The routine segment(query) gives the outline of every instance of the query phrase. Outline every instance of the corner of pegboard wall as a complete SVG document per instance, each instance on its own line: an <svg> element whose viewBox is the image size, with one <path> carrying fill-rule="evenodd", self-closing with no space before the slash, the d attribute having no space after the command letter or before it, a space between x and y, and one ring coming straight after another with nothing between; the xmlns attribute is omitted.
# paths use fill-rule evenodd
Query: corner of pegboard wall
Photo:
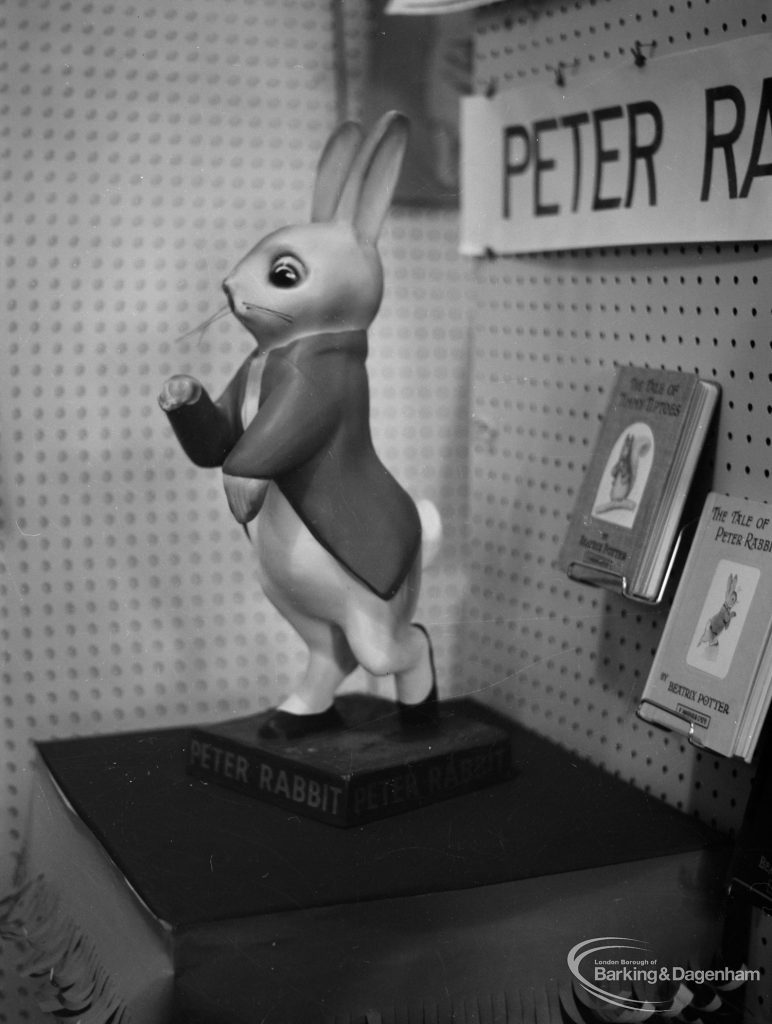
<svg viewBox="0 0 772 1024"><path fill-rule="evenodd" d="M618 596L569 581L556 568L556 557L595 438L616 365L627 362L686 370L722 384L723 396L711 468L714 488L768 501L772 496L769 461L772 409L768 396L770 348L768 295L772 281L772 247L767 243L618 246L476 260L470 511L472 542L464 683L538 731L652 794L727 831L738 826L754 767L709 754L638 720L635 713L667 614L667 607L646 608ZM769 11L765 3L653 3L547 2L496 5L478 12L475 42L476 90L515 88L520 82L553 80L558 64L582 74L632 61L636 43L651 42L659 55L769 30Z"/></svg>

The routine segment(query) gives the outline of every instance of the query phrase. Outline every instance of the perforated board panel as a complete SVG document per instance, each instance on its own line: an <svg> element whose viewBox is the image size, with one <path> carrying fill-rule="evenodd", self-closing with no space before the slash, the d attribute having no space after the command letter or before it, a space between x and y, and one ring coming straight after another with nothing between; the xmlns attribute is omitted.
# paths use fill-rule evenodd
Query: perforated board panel
<svg viewBox="0 0 772 1024"><path fill-rule="evenodd" d="M667 613L566 580L554 563L592 448L617 364L628 362L688 370L722 383L723 393L713 471L714 488L762 500L772 499L770 476L772 348L772 245L762 244L639 247L558 253L478 261L475 286L471 519L472 556L466 656L466 681L513 716L666 801L732 831L739 824L754 767L696 751L679 737L647 727L634 716ZM562 65L568 94L575 76L631 59L635 43L656 44L657 55L770 30L770 5L759 0L660 3L592 0L563 3L547 1L494 6L479 16L476 39L476 90L503 89L535 79L554 89L556 70ZM769 1019L769 919L759 911L753 921L748 965L762 971L761 981L747 986L748 1021Z"/></svg>
<svg viewBox="0 0 772 1024"><path fill-rule="evenodd" d="M734 828L745 802L749 771L744 765L695 751L683 740L642 725L633 716L666 614L568 581L555 568L555 557L596 436L616 364L628 362L685 369L720 382L724 390L713 481L716 488L759 499L770 499L770 284L772 249L768 244L704 245L578 251L481 261L477 265L474 392L475 439L472 494L473 578L468 677L522 720L653 793L726 828ZM608 2L518 4L490 9L479 20L476 42L476 88L513 88L522 80L540 80L553 89L558 65L567 69L564 93L570 93L573 76L631 59L635 42L655 43L657 54L768 29L768 4Z"/></svg>
<svg viewBox="0 0 772 1024"><path fill-rule="evenodd" d="M772 948L772 917L756 907L753 911L750 927L750 949L749 966L760 972L760 980L749 983L746 999L749 1019L762 1022L769 1019L772 1002L772 970L770 970L770 952Z"/></svg>
<svg viewBox="0 0 772 1024"><path fill-rule="evenodd" d="M683 740L639 724L634 714L663 623L664 612L566 581L553 565L569 513L592 450L615 365L626 362L683 369L720 382L724 389L714 479L716 488L758 499L770 499L770 272L772 251L768 245L703 245L598 250L481 261L477 265L474 392L475 441L472 495L473 576L471 614L480 620L471 631L469 675L517 717L661 797L726 827L733 827L743 806L749 772L744 766L696 752ZM654 42L658 53L768 29L766 3L549 3L492 9L480 17L476 42L476 87L512 87L522 79L541 79L553 89L557 66L570 67L563 91L588 68L630 59L635 42Z"/></svg>
<svg viewBox="0 0 772 1024"><path fill-rule="evenodd" d="M357 114L367 56L367 6L347 4L343 22L348 91L338 95L332 5L325 0L267 0L92 2L81 0L10 0L1 4L4 51L2 104L4 297L3 370L0 378L0 627L3 716L2 866L0 892L6 891L23 831L31 740L217 719L261 709L282 698L303 666L304 649L261 595L245 538L227 510L218 473L189 465L156 404L157 391L170 373L193 372L217 393L250 350L250 337L228 318L187 334L224 304L219 283L233 264L268 230L307 216L315 161L342 105ZM462 548L467 512L468 332L464 309L469 268L457 255L457 225L453 214L396 211L381 236L387 295L370 337L373 432L382 457L411 491L434 500L443 516L446 541L440 560L426 576L420 614L432 631L445 687L452 687L459 601L464 591ZM0 1021L32 1020L31 1002L7 967L0 978Z"/></svg>

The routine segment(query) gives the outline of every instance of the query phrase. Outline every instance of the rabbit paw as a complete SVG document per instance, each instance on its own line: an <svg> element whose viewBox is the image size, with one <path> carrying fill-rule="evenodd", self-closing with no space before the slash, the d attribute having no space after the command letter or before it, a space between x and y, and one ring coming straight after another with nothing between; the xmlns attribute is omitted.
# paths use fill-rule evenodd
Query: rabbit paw
<svg viewBox="0 0 772 1024"><path fill-rule="evenodd" d="M202 392L202 385L194 378L187 375L175 375L166 381L158 397L159 405L164 412L170 412L188 404L194 404L199 398Z"/></svg>
<svg viewBox="0 0 772 1024"><path fill-rule="evenodd" d="M230 510L239 524L246 524L256 517L264 501L269 481L231 475L223 473L223 483Z"/></svg>

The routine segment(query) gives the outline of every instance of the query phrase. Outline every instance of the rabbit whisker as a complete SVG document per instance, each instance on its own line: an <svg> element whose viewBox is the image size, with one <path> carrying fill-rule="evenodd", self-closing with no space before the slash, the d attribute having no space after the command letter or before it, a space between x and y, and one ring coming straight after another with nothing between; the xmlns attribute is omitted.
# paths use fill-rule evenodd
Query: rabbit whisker
<svg viewBox="0 0 772 1024"><path fill-rule="evenodd" d="M290 315L286 314L274 309L251 303L244 302L244 309L254 309L269 313L283 320L288 323L292 323L294 318Z"/></svg>
<svg viewBox="0 0 772 1024"><path fill-rule="evenodd" d="M197 334L199 337L199 342L203 340L203 336L208 327L217 320L220 319L231 311L227 305L220 308L213 314L197 326L184 333L176 338L174 343L181 342L192 336Z"/></svg>

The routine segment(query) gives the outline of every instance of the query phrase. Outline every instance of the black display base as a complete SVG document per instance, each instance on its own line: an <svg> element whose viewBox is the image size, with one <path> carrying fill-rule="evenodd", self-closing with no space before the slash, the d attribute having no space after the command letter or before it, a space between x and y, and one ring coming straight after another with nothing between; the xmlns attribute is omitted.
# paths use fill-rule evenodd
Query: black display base
<svg viewBox="0 0 772 1024"><path fill-rule="evenodd" d="M30 821L25 838L28 879L42 878L61 906L88 942L74 949L82 959L92 950L110 984L103 1001L117 991L132 1021L186 1024L359 1024L365 1022L560 1022L557 993L547 1006L545 986L571 986L566 956L575 945L594 936L631 936L646 943L659 964L710 967L719 942L728 840L699 822L514 722L509 724L515 768L510 780L357 828L337 828L185 774L188 726L39 742ZM56 931L50 983L72 997L72 975L61 967L63 931ZM29 949L29 936L51 928L39 918L29 921L27 961L39 976L45 948Z"/></svg>
<svg viewBox="0 0 772 1024"><path fill-rule="evenodd" d="M343 720L343 727L292 740L259 738L258 731L268 712L191 730L187 747L187 771L198 778L226 786L303 815L341 827L360 825L481 788L512 776L511 730L505 720L467 698L440 702L438 725L418 731L402 729L394 702L368 695L351 694L337 698L336 705Z"/></svg>

